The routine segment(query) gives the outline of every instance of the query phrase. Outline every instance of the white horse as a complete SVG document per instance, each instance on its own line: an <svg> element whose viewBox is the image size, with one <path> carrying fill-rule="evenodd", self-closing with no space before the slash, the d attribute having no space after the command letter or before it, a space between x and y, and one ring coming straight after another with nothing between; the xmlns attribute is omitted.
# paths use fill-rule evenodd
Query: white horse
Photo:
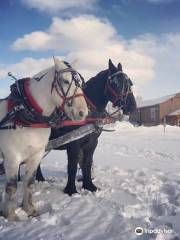
<svg viewBox="0 0 180 240"><path fill-rule="evenodd" d="M38 128L26 127L22 128L19 127L15 130L0 130L0 156L4 161L6 176L5 196L3 204L3 215L10 220L18 220L18 217L15 211L16 207L17 178L19 167L22 162L26 162L24 181L23 179L24 191L22 206L23 210L30 216L35 216L38 214L32 202L32 189L36 170L45 152L45 148L48 142L50 132L50 128ZM87 106L81 90L74 80L72 70L67 63L54 58L55 66L49 68L41 72L29 80L29 90L34 100L42 110L42 116L50 116L56 108L61 107L70 119L77 121L85 119L88 113ZM7 113L8 100L6 99L0 102L0 122Z"/></svg>

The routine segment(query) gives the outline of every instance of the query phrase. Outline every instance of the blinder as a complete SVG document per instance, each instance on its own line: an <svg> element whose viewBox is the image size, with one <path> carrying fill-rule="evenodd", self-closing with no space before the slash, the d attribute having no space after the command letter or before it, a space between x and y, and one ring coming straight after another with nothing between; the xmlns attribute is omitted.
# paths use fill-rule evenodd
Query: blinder
<svg viewBox="0 0 180 240"><path fill-rule="evenodd" d="M118 71L108 76L107 84L106 85L105 92L109 91L113 98L112 102L114 107L124 108L126 104L126 100L128 96L128 94L132 92L131 89L131 87L133 84L130 78L122 71ZM120 93L115 90L116 88L117 90L120 86L120 82L122 82L122 87ZM119 76L122 75L122 81L119 81L118 76ZM112 86L114 85L115 87Z"/></svg>

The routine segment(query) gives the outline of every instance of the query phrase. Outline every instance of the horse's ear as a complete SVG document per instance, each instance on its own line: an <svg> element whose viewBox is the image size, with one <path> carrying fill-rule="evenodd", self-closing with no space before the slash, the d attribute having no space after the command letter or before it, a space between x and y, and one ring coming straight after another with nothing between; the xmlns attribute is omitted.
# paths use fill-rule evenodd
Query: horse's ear
<svg viewBox="0 0 180 240"><path fill-rule="evenodd" d="M78 59L77 58L73 60L70 64L72 67L72 68L76 69L78 66Z"/></svg>
<svg viewBox="0 0 180 240"><path fill-rule="evenodd" d="M118 70L122 71L122 67L121 63L118 63L118 67L117 65L118 69Z"/></svg>
<svg viewBox="0 0 180 240"><path fill-rule="evenodd" d="M56 65L58 60L57 57L53 56L54 64Z"/></svg>
<svg viewBox="0 0 180 240"><path fill-rule="evenodd" d="M112 62L110 58L109 61L109 68L110 72L114 72L118 70L117 69L113 63Z"/></svg>
<svg viewBox="0 0 180 240"><path fill-rule="evenodd" d="M60 70L64 69L65 67L65 65L63 61L62 61L57 57L53 56L53 58L55 65L55 69Z"/></svg>

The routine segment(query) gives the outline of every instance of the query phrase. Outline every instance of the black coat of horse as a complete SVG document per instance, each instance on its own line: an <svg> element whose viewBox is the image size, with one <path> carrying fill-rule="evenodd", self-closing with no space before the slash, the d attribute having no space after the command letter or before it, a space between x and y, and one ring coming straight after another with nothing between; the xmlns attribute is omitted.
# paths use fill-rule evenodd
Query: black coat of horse
<svg viewBox="0 0 180 240"><path fill-rule="evenodd" d="M104 114L108 101L112 102L114 106L117 106L121 108L124 114L127 114L131 112L136 108L136 104L134 96L132 90L131 91L132 82L122 70L121 64L119 62L118 67L114 66L111 60L109 60L109 68L101 72L94 77L87 81L83 90L84 93L87 98L89 103L94 106L92 112ZM78 162L82 161L83 184L83 188L93 192L97 190L97 187L93 184L91 176L91 170L93 158L93 155L98 143L98 138L101 133L101 131L90 134L78 140L69 143L59 147L55 150L67 150L68 160L68 181L66 186L64 192L70 195L77 193L75 182L76 175ZM73 126L57 129L52 129L50 139L54 139L67 133L75 129L79 128L79 126ZM44 180L39 166L37 173L37 180Z"/></svg>

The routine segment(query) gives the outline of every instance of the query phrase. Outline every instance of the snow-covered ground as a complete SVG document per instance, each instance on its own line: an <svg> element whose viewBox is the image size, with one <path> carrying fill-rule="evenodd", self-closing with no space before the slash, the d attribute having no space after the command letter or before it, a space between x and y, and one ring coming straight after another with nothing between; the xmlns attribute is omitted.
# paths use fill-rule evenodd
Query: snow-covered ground
<svg viewBox="0 0 180 240"><path fill-rule="evenodd" d="M62 151L51 152L43 161L42 167L45 175L48 181L44 183L36 183L34 194L34 199L41 215L36 218L27 218L20 208L16 210L22 218L22 222L9 222L0 216L0 239L9 240L93 240L132 240L136 239L145 240L175 240L179 239L180 233L180 128L167 126L164 133L163 126L151 127L134 127L126 122L120 122L110 127L117 130L111 133L104 132L99 139L99 144L94 155L95 171L95 178L94 182L100 187L100 191L93 193L88 192L81 189L81 183L77 183L77 187L80 194L69 197L62 192L67 180L66 169L66 153ZM143 228L144 234L137 236L134 231L138 227ZM4 177L1 176L0 181L1 193L3 190ZM19 204L22 196L20 183L20 189L18 193ZM157 234L157 231L162 232Z"/></svg>

